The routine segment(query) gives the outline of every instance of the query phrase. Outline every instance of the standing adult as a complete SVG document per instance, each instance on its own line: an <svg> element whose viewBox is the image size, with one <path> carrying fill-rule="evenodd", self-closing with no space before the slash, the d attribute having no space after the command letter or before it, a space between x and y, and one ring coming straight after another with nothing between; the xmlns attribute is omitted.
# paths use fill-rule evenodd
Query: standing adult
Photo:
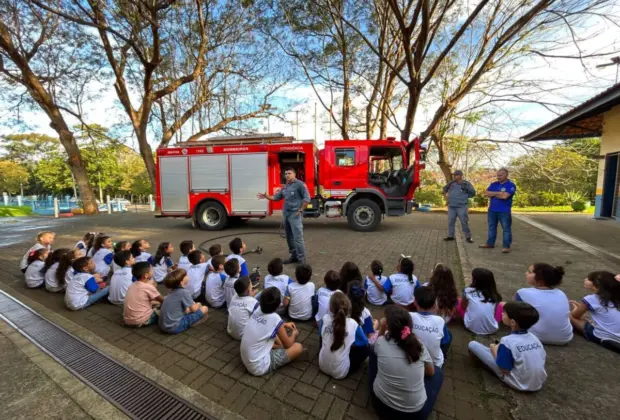
<svg viewBox="0 0 620 420"><path fill-rule="evenodd" d="M468 243L473 243L471 236L471 232L468 225L468 199L475 196L476 192L472 184L464 179L462 170L456 170L453 174L453 180L448 183L443 189L443 193L446 199L448 207L448 236L443 240L450 241L455 239L455 225L457 217L460 221L462 229Z"/></svg>
<svg viewBox="0 0 620 420"><path fill-rule="evenodd" d="M303 235L303 212L310 202L309 192L305 183L297 179L295 170L290 167L285 169L286 183L283 188L277 191L273 196L266 193L259 193L257 198L275 201L284 200L283 213L287 243L288 245L290 256L287 260L283 261L284 265L298 262L305 263L305 249Z"/></svg>
<svg viewBox="0 0 620 420"><path fill-rule="evenodd" d="M484 195L490 198L490 202L488 210L488 238L486 243L480 246L480 248L494 248L497 234L497 226L498 222L501 224L503 233L502 248L502 253L509 253L511 248L512 238L511 226L512 222L511 212L513 196L516 192L516 185L508 179L508 169L502 168L496 172L497 181L490 184Z"/></svg>

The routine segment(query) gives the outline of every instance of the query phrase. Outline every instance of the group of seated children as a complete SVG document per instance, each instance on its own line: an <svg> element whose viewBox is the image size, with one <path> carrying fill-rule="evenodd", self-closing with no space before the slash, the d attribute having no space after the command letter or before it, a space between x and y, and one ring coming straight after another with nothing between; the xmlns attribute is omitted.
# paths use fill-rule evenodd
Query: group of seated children
<svg viewBox="0 0 620 420"><path fill-rule="evenodd" d="M65 303L70 310L82 309L106 297L114 304L122 305L125 325L139 326L157 323L165 333L179 334L204 318L209 309L201 301L214 308L226 308L228 313L227 331L235 340L241 340L241 358L248 371L254 375L264 375L302 355L302 346L295 342L299 333L293 321L286 323L281 318L286 314L294 321L317 321L320 338L319 368L337 380L357 370L369 356L373 399L377 411L386 415L424 415L432 408L443 379L442 370L451 338L447 325L452 319L461 318L466 329L478 335L495 334L501 321L511 329L512 333L487 347L473 340L469 345L470 351L512 388L527 391L538 391L546 380L544 344L561 345L570 343L574 329L584 335L586 339L616 351L620 349L620 277L604 271L589 273L584 286L592 293L579 302L571 301L558 289L564 274L563 268L540 263L529 266L525 277L528 287L517 290L513 302L502 302L492 271L482 268L473 269L470 283L459 297L451 269L442 264L435 265L428 282L422 285L413 274L415 263L408 257L400 257L395 274L385 277L382 262L372 261L369 275L364 278L356 264L347 261L338 272L331 270L324 275L324 286L315 291L312 268L306 263L296 266L294 280L283 274L283 262L278 257L269 262L263 290L260 294L250 276L243 255L245 245L239 237L230 242L231 254L225 258L219 245L211 246L209 259L188 240L180 244L181 256L177 265L172 262L173 244L161 243L154 259L147 251L151 245L145 240L113 244L110 237L89 232L73 249L63 248L51 252L54 232L41 232L20 264L29 288L43 287L52 292L65 291ZM382 322L374 321L364 302L386 306ZM157 290L156 284L162 282L170 291L164 299ZM582 319L588 312L592 321Z"/></svg>

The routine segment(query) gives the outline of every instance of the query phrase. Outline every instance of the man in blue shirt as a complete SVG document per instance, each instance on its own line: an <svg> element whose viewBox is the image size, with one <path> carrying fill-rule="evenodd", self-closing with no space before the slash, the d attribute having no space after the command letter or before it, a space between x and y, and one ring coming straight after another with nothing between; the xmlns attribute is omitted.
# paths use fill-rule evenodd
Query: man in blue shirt
<svg viewBox="0 0 620 420"><path fill-rule="evenodd" d="M296 173L294 169L289 167L285 169L286 184L272 196L266 193L259 193L257 198L271 200L275 201L284 200L284 204L282 209L284 220L287 243L289 248L290 258L282 263L289 264L297 262L305 263L305 249L303 237L303 212L310 202L310 198L308 190L304 182L296 179Z"/></svg>
<svg viewBox="0 0 620 420"><path fill-rule="evenodd" d="M516 187L514 183L508 179L508 170L502 167L497 173L497 182L492 182L484 194L491 199L488 211L488 238L486 243L480 246L480 248L494 248L497 234L497 226L498 222L501 224L503 232L503 245L502 253L509 253L512 241L511 223L512 223L511 213L512 201L513 197L516 192Z"/></svg>

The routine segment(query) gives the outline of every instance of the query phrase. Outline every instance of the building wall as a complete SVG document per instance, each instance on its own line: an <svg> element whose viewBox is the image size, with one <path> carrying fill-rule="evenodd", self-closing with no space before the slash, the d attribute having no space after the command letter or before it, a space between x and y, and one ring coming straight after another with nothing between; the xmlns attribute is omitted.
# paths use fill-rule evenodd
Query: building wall
<svg viewBox="0 0 620 420"><path fill-rule="evenodd" d="M606 112L604 116L603 135L602 133L600 156L606 156L607 154L620 152L620 105L619 105ZM605 159L601 159L599 162L599 168L597 180L595 207L595 216L600 216L602 200L602 196L605 171ZM620 221L620 218L615 218Z"/></svg>

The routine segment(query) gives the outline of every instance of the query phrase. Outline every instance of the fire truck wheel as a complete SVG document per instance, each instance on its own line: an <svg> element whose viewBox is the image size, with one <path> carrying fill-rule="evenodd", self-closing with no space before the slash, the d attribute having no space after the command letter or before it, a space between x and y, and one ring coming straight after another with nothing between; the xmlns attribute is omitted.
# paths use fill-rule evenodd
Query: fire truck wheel
<svg viewBox="0 0 620 420"><path fill-rule="evenodd" d="M222 230L228 225L228 216L226 210L220 203L213 201L204 202L199 208L196 217L197 222L201 229L206 230Z"/></svg>
<svg viewBox="0 0 620 420"><path fill-rule="evenodd" d="M353 230L367 232L376 230L381 220L381 211L378 205L372 200L363 198L353 202L349 207L347 213L348 224Z"/></svg>

